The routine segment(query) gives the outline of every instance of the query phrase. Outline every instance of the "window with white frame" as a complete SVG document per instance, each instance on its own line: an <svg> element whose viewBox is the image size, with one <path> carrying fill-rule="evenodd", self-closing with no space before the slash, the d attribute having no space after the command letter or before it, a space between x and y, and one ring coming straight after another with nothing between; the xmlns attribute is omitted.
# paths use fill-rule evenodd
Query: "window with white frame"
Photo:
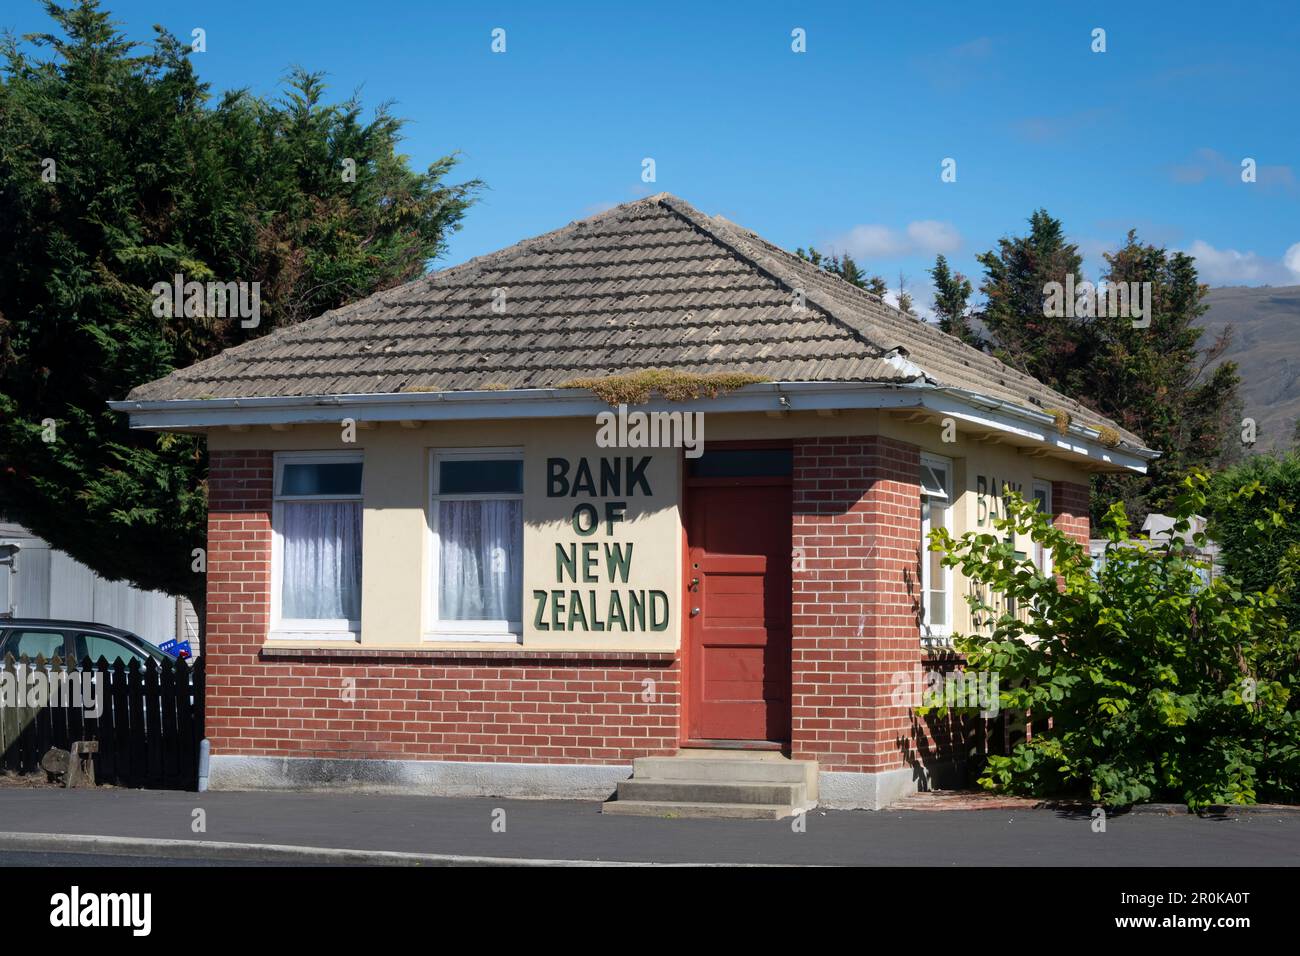
<svg viewBox="0 0 1300 956"><path fill-rule="evenodd" d="M1039 511L1047 515L1050 519L1053 513L1052 498L1052 491L1050 483L1036 480L1032 485L1032 497ZM1052 571L1052 552L1040 542L1033 542L1033 560L1036 567L1045 575L1050 575Z"/></svg>
<svg viewBox="0 0 1300 956"><path fill-rule="evenodd" d="M432 537L430 605L431 637L451 640L518 641L522 631L523 456L519 449L476 449L468 450L441 450L433 452L430 521Z"/></svg>
<svg viewBox="0 0 1300 956"><path fill-rule="evenodd" d="M921 458L919 481L921 492L921 538L922 637L933 640L947 640L952 635L952 570L942 565L943 552L929 551L929 535L931 531L942 528L951 530L951 518L954 494L952 461L924 454Z"/></svg>
<svg viewBox="0 0 1300 956"><path fill-rule="evenodd" d="M283 637L334 637L354 640L360 629L362 559L362 454L293 452L276 454L272 521L273 537L273 635Z"/></svg>

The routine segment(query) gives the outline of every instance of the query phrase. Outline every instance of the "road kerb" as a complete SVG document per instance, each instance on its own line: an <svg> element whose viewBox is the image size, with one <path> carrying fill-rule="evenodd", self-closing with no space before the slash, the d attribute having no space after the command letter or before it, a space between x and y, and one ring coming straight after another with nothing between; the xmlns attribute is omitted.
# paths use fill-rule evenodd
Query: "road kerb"
<svg viewBox="0 0 1300 956"><path fill-rule="evenodd" d="M0 832L0 851L55 852L211 861L215 860L251 863L423 867L475 866L554 867L719 866L735 864L687 864L557 859L537 859L422 853L196 840L157 839L101 835Z"/></svg>

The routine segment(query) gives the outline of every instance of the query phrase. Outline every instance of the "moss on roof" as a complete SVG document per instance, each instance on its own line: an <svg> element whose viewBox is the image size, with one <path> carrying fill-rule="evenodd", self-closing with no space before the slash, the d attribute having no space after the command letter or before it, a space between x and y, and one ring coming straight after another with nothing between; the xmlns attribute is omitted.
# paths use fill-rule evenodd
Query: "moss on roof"
<svg viewBox="0 0 1300 956"><path fill-rule="evenodd" d="M704 397L713 398L723 393L768 380L762 376L745 373L727 372L696 373L662 369L651 369L602 377L582 377L569 380L560 384L561 388L588 389L612 406L645 404L654 392L668 401L687 401Z"/></svg>

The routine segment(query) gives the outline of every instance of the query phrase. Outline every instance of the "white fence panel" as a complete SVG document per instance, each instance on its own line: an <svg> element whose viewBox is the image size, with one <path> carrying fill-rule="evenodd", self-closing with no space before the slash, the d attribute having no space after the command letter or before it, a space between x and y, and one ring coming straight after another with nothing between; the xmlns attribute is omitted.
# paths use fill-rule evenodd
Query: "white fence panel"
<svg viewBox="0 0 1300 956"><path fill-rule="evenodd" d="M95 576L93 584L93 621L111 624L134 632L156 644L162 643L175 636L176 622L176 599L161 592L145 592L132 587L126 582L110 582Z"/></svg>
<svg viewBox="0 0 1300 956"><path fill-rule="evenodd" d="M81 621L96 621L94 596L95 576L89 568L79 563L63 552L51 551L50 578L49 617L54 618ZM19 574L23 571L20 565Z"/></svg>
<svg viewBox="0 0 1300 956"><path fill-rule="evenodd" d="M25 545L16 557L17 571L11 574L10 587L14 617L50 617L50 593L51 551L48 546L30 547Z"/></svg>
<svg viewBox="0 0 1300 956"><path fill-rule="evenodd" d="M141 591L125 581L106 581L65 553L53 549L45 542L20 530L6 540L20 545L13 568L0 565L0 613L17 617L79 620L120 627L134 632L157 645L179 636L197 642L197 624L186 601L186 612L178 613L178 599L164 593ZM178 624L183 623L183 630L191 633L178 635Z"/></svg>

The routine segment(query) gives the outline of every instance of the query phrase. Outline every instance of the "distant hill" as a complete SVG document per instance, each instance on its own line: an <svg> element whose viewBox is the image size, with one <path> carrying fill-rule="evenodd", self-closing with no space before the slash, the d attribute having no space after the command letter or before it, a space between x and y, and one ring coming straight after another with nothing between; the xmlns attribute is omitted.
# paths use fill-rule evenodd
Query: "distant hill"
<svg viewBox="0 0 1300 956"><path fill-rule="evenodd" d="M1223 359L1238 363L1245 416L1255 418L1259 451L1290 446L1296 421L1300 416L1300 286L1280 287L1230 287L1211 289L1204 301L1210 308L1200 320L1208 333L1201 341L1206 344L1227 325L1233 325L1233 341Z"/></svg>

